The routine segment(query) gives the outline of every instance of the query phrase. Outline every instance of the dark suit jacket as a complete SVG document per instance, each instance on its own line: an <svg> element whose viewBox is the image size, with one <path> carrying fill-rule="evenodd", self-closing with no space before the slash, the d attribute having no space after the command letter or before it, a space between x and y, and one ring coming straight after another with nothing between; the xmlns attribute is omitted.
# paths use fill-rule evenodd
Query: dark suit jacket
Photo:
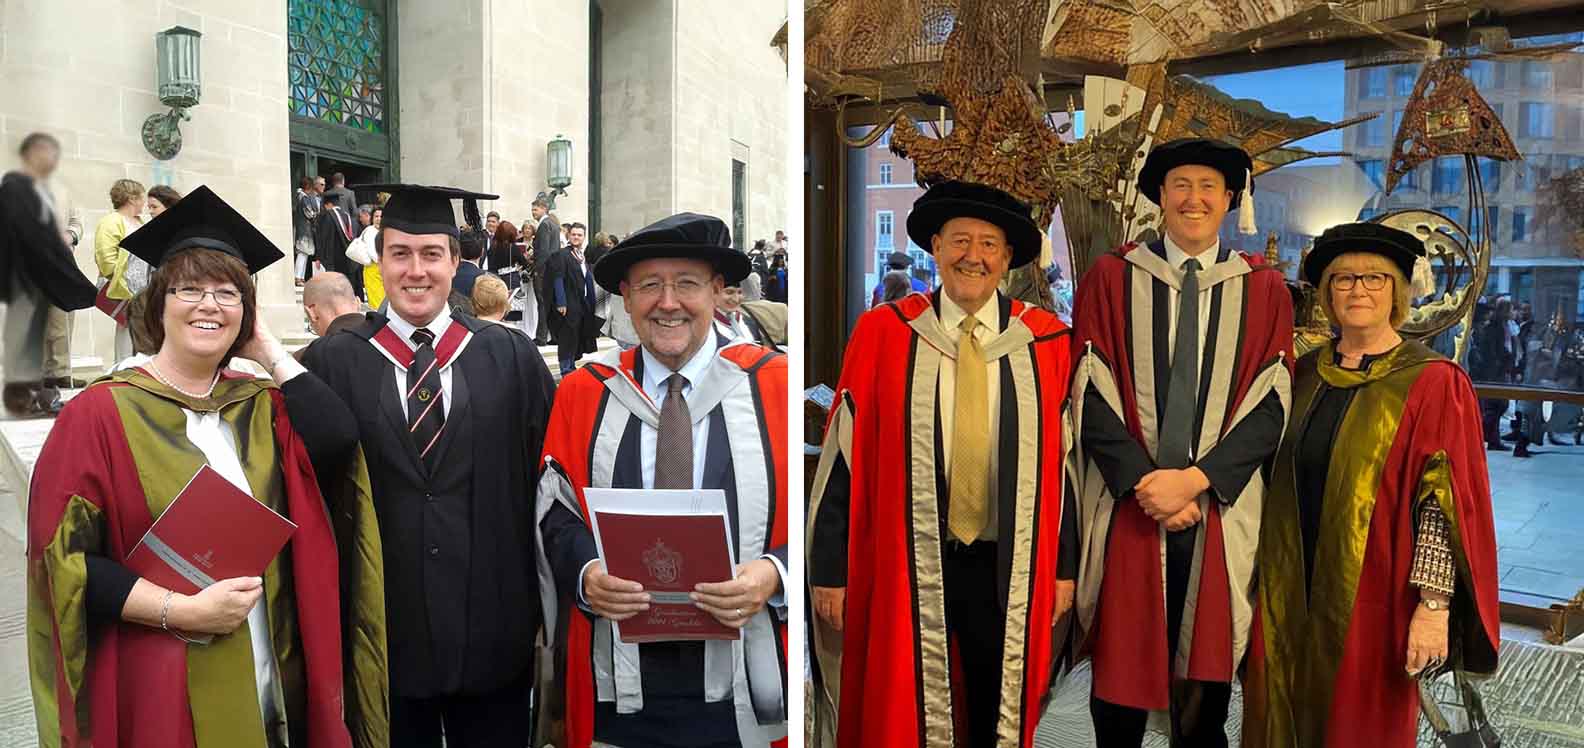
<svg viewBox="0 0 1584 748"><path fill-rule="evenodd" d="M582 267L569 248L553 255L546 268L546 284L553 297L550 321L563 357L569 352L573 358L597 350L598 331L604 321L595 315L594 305ZM566 311L564 315L556 307L562 299L553 298L559 293L564 298Z"/></svg>
<svg viewBox="0 0 1584 748"><path fill-rule="evenodd" d="M540 453L553 394L553 382L542 357L527 339L502 326L466 317L452 318L474 335L451 366L453 394L438 444L439 464L433 472L419 458L402 411L395 366L368 342L388 321L373 312L351 331L321 339L306 356L305 364L336 391L355 415L369 474L383 546L391 687L394 697L415 698L495 690L530 672L541 618L533 525Z"/></svg>
<svg viewBox="0 0 1584 748"><path fill-rule="evenodd" d="M10 300L15 274L24 274L52 305L68 311L86 308L92 305L97 293L95 285L79 270L52 214L46 216L43 202L35 191L32 178L19 172L10 172L0 182L0 300Z"/></svg>
<svg viewBox="0 0 1584 748"><path fill-rule="evenodd" d="M479 266L464 260L459 262L458 268L452 282L452 289L463 296L471 299L474 283L480 275L484 272Z"/></svg>

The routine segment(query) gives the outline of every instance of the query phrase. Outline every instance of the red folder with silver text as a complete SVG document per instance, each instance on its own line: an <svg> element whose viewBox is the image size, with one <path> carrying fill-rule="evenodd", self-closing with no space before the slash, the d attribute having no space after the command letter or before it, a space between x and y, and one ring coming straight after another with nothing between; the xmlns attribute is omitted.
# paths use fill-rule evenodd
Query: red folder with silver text
<svg viewBox="0 0 1584 748"><path fill-rule="evenodd" d="M217 581L230 578L261 575L295 530L297 526L232 484L209 466L204 464L126 557L125 565L148 581L183 594L193 595Z"/></svg>
<svg viewBox="0 0 1584 748"><path fill-rule="evenodd" d="M733 553L722 491L590 489L586 490L597 547L609 575L640 583L651 598L649 609L615 624L619 640L630 643L702 640L739 640L740 632L721 623L689 598L697 584L724 582L733 579Z"/></svg>

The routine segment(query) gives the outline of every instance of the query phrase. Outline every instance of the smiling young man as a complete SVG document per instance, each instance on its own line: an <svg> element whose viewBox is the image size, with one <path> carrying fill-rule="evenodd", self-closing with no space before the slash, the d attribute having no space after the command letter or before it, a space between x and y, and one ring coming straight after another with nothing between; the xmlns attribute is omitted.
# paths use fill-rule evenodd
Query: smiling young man
<svg viewBox="0 0 1584 748"><path fill-rule="evenodd" d="M501 326L451 314L447 301L459 261L459 236L451 199L496 199L452 188L372 184L368 189L391 192L374 245L390 312L369 314L365 322L344 333L321 338L305 357L305 364L334 388L355 414L369 470L385 558L391 685L392 746L436 746L463 746L525 745L532 734L529 692L534 680L534 641L540 625L533 516L539 457L554 386L542 357L528 340Z"/></svg>
<svg viewBox="0 0 1584 748"><path fill-rule="evenodd" d="M1091 707L1099 747L1139 746L1150 711L1170 711L1173 745L1226 746L1224 730L1231 680L1247 647L1251 615L1251 582L1265 483L1261 472L1280 440L1291 395L1292 308L1282 274L1261 260L1220 246L1219 229L1227 213L1241 203L1251 210L1248 182L1252 161L1243 150L1214 140L1183 139L1156 146L1139 173L1138 189L1162 210L1165 237L1158 242L1128 245L1099 259L1082 279L1074 306L1075 351L1079 354L1071 386L1074 430L1079 439L1073 460L1083 504L1085 546L1077 597L1078 618L1093 653L1094 677Z"/></svg>
<svg viewBox="0 0 1584 748"><path fill-rule="evenodd" d="M566 655L557 674L565 713L554 716L566 732L553 742L567 748L677 746L764 748L786 736L787 699L784 583L787 572L786 356L714 331L715 293L749 274L749 259L731 246L727 226L719 219L684 212L641 229L610 251L593 272L601 287L621 297L642 345L634 350L606 354L562 379L544 450L538 514L548 575L542 580L547 621L557 621L556 639ZM638 582L607 575L588 524L584 488L724 490L738 564L735 579L698 585L693 603L725 626L743 631L741 641L624 643L613 634L612 624L647 611L650 598Z"/></svg>
<svg viewBox="0 0 1584 748"><path fill-rule="evenodd" d="M1008 270L1035 260L1042 242L1028 206L992 187L956 182L935 185L915 203L906 223L910 240L932 249L943 287L878 306L860 317L848 346L811 499L808 574L820 625L814 634L821 651L840 639L841 662L820 661L826 685L840 679L836 742L843 747L940 745L955 743L976 748L1030 745L1060 648L1053 627L1070 605L1077 559L1061 524L1076 515L1062 509L1062 411L1070 364L1068 329L1054 315L1001 294L997 286Z"/></svg>

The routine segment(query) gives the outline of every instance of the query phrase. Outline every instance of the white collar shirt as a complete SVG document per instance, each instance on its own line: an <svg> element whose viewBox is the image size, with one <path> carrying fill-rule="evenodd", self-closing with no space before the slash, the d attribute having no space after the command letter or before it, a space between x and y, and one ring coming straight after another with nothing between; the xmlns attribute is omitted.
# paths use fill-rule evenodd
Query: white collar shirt
<svg viewBox="0 0 1584 748"><path fill-rule="evenodd" d="M404 319L392 309L388 317L388 325L411 351L417 349L411 338L418 326ZM453 322L449 305L443 305L439 314L423 327L431 332L435 338L432 345L437 346ZM442 393L442 407L445 413L449 413L452 407L453 387L453 367L447 365L441 369L440 374ZM407 415L407 370L400 366L395 366L396 375L395 382L398 398L404 417ZM392 289L393 294L400 289Z"/></svg>
<svg viewBox="0 0 1584 748"><path fill-rule="evenodd" d="M986 361L986 365L988 442L988 469L986 479L989 483L987 523L978 539L995 542L998 535L998 502L995 479L999 454L999 401L1001 372L999 361ZM956 358L943 357L938 376L938 397L942 452L948 483L951 477L955 416ZM1001 294L998 292L973 315L979 322L974 331L975 337L982 346L1001 332L1000 319ZM939 318L947 336L955 348L961 337L960 325L968 314L941 289L939 293Z"/></svg>

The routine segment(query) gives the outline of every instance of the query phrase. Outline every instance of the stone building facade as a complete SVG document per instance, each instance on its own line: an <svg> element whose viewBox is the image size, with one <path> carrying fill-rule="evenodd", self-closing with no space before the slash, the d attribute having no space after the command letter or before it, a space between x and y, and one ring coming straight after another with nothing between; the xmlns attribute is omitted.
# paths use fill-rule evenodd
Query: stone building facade
<svg viewBox="0 0 1584 748"><path fill-rule="evenodd" d="M557 200L557 216L623 234L682 209L713 214L744 228L745 239L768 238L787 224L789 70L770 40L788 17L785 0L181 0L12 0L0 4L0 141L5 169L14 168L16 146L28 132L47 131L63 142L63 161L52 185L64 209L79 209L88 230L110 210L108 188L119 177L188 190L205 183L253 220L284 251L291 252L291 194L297 177L341 168L355 186L360 177L462 186L502 195L483 207L516 222L528 217L530 203L546 186L546 143L560 135L573 142L573 184ZM355 84L380 107L353 127L301 115L302 69L294 66L307 16L365 19L365 26L331 30L334 42L353 47L371 40L380 53L375 73L327 67L338 86ZM184 146L172 160L156 160L141 144L143 119L165 109L156 96L155 34L174 25L199 30L202 35L202 99L181 125ZM263 313L277 333L303 329L288 262L281 262L258 276ZM96 373L111 364L113 329L106 317L88 309L77 314L72 355L81 375ZM87 236L75 254L86 273L94 278L91 241ZM370 143L390 143L382 158L367 159Z"/></svg>

